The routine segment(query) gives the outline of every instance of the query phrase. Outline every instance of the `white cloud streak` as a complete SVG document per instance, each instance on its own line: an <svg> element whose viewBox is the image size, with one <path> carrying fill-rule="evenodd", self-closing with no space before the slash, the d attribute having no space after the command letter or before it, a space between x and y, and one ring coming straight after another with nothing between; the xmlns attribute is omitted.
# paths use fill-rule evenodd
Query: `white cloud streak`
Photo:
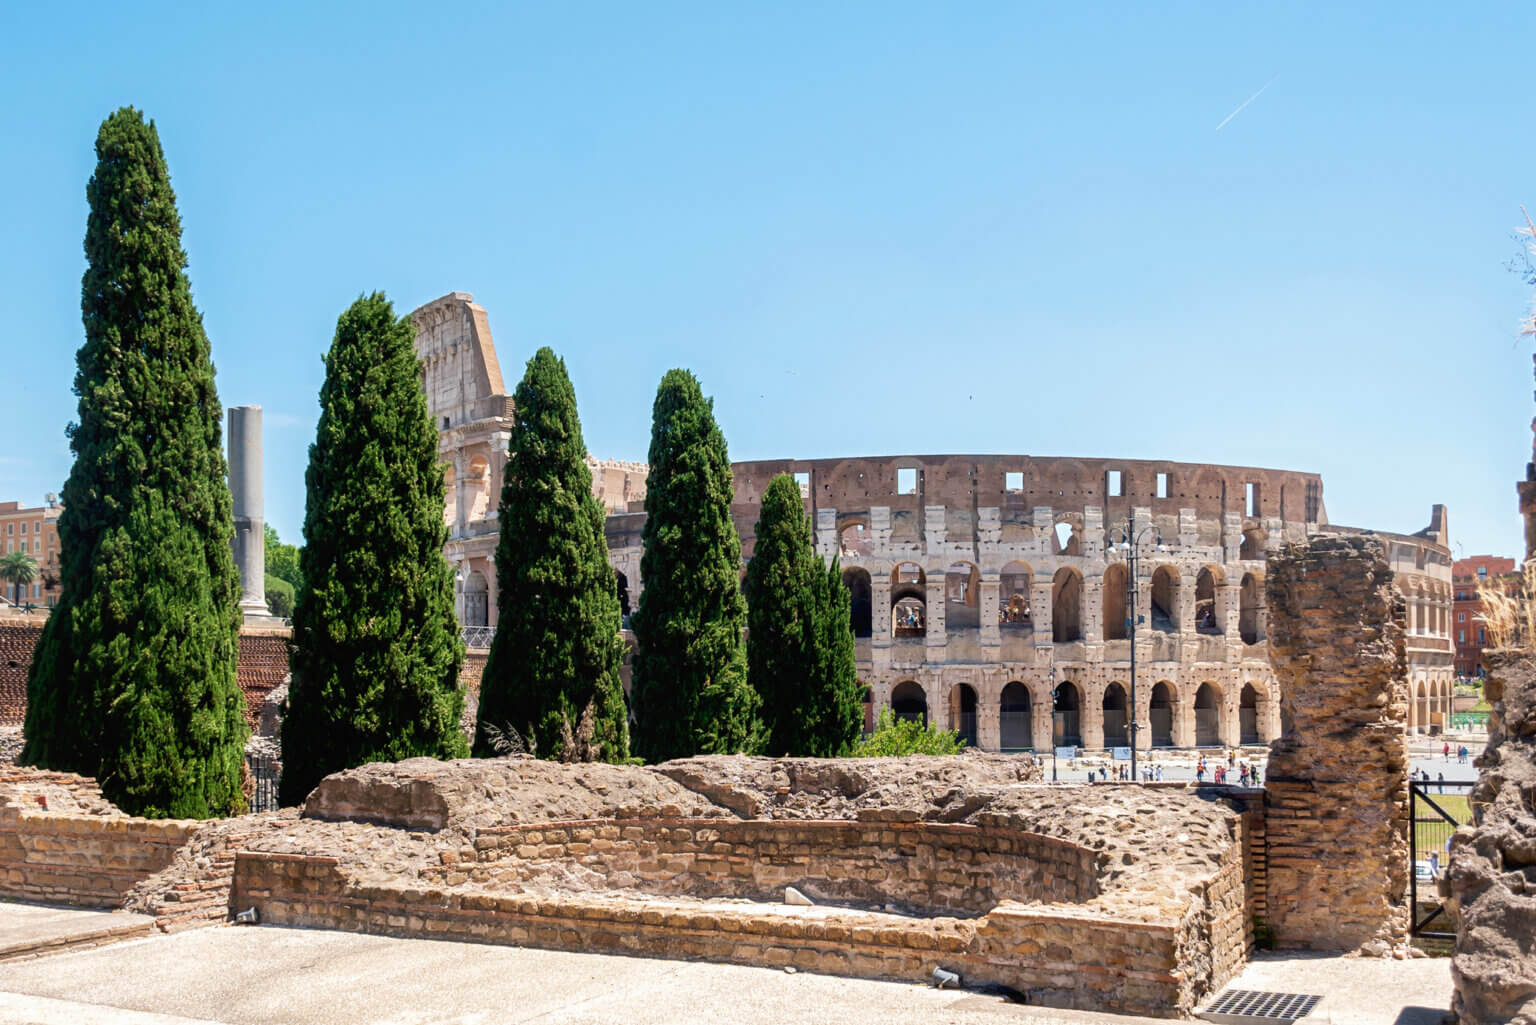
<svg viewBox="0 0 1536 1025"><path fill-rule="evenodd" d="M1279 75L1273 77L1257 91L1224 118L1216 127L1215 131L1219 132L1242 111L1262 94L1273 82Z"/></svg>

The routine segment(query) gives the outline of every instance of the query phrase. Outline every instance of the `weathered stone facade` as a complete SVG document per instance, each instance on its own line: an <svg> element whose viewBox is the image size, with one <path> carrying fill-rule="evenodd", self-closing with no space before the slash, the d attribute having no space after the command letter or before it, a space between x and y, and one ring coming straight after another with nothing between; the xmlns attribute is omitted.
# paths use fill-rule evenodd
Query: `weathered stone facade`
<svg viewBox="0 0 1536 1025"><path fill-rule="evenodd" d="M1489 746L1477 760L1479 779L1470 797L1476 825L1460 827L1452 837L1448 877L1453 911L1460 916L1452 973L1455 986L1453 1009L1462 1025L1495 1025L1536 1022L1536 660L1528 649L1485 651L1488 674L1484 693L1491 706Z"/></svg>
<svg viewBox="0 0 1536 1025"><path fill-rule="evenodd" d="M1334 535L1286 545L1269 562L1270 653L1280 685L1284 733L1272 746L1267 778L1267 919L1280 945L1386 954L1400 948L1408 938L1408 785L1406 664L1404 642L1404 605L1382 539L1360 535Z"/></svg>

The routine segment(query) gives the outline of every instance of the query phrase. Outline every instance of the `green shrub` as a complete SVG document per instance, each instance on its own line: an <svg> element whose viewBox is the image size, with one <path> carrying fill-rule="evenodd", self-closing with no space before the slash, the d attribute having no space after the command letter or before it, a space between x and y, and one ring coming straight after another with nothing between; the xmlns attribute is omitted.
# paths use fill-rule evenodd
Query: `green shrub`
<svg viewBox="0 0 1536 1025"><path fill-rule="evenodd" d="M272 615L283 618L291 618L295 599L295 590L292 583L269 572L264 574L264 583L266 603Z"/></svg>
<svg viewBox="0 0 1536 1025"><path fill-rule="evenodd" d="M902 756L914 754L950 755L959 754L965 746L957 731L940 729L932 723L926 727L915 721L896 718L889 707L880 713L874 733L855 746L852 757L873 757Z"/></svg>

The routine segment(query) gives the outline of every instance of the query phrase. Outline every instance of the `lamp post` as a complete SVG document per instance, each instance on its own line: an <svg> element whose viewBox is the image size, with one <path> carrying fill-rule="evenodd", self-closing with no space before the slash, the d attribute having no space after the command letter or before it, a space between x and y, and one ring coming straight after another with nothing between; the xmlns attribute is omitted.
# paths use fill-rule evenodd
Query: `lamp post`
<svg viewBox="0 0 1536 1025"><path fill-rule="evenodd" d="M1055 679L1054 668L1054 649L1052 649L1049 674L1051 705L1051 715L1052 783L1058 782L1057 742L1056 731L1056 717L1057 689L1058 685Z"/></svg>
<svg viewBox="0 0 1536 1025"><path fill-rule="evenodd" d="M1137 717L1136 680L1136 646L1137 630L1140 620L1137 610L1139 585L1139 551L1141 543L1149 532L1153 534L1157 548L1162 549L1162 539L1156 532L1154 524L1147 524L1139 533L1135 533L1133 511L1128 510L1126 522L1120 542L1115 546L1124 553L1128 566L1128 603L1129 613L1127 624L1130 642L1130 708L1128 728L1131 753L1130 775L1133 781L1139 781L1137 766L1138 734L1140 727Z"/></svg>

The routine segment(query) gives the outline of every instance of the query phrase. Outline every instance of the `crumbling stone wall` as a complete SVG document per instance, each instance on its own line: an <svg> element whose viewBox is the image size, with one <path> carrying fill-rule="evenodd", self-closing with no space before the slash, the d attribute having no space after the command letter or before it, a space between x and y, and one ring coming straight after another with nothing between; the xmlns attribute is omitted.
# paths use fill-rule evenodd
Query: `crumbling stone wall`
<svg viewBox="0 0 1536 1025"><path fill-rule="evenodd" d="M1380 540L1366 535L1326 536L1285 546L1270 557L1267 579L1271 657L1281 688L1282 735L1272 746L1266 784L1268 800L1266 902L1269 922L1281 946L1388 954L1406 942L1408 931L1408 760L1406 746L1407 703L1403 603Z"/></svg>
<svg viewBox="0 0 1536 1025"><path fill-rule="evenodd" d="M1489 747L1476 761L1481 773L1471 795L1475 825L1459 828L1452 838L1448 873L1452 904L1460 917L1452 973L1455 990L1452 1007L1462 1025L1536 1022L1536 658L1530 651L1484 651L1488 673L1484 695L1491 704Z"/></svg>

